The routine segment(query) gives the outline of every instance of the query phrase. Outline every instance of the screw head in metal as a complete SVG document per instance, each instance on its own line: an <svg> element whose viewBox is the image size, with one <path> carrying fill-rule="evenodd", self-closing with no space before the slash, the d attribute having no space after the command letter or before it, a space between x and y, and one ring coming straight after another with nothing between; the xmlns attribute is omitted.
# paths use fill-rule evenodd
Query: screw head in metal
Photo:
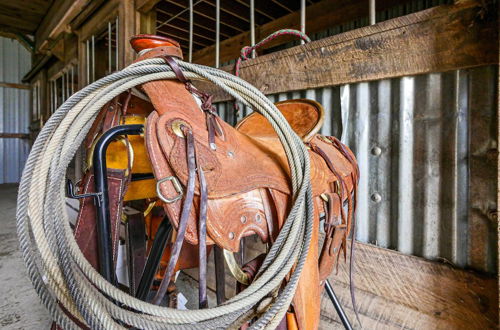
<svg viewBox="0 0 500 330"><path fill-rule="evenodd" d="M382 153L382 149L380 147L376 146L372 148L371 151L372 155L377 156L378 156Z"/></svg>
<svg viewBox="0 0 500 330"><path fill-rule="evenodd" d="M229 158L233 158L234 156L234 152L230 151L229 152L228 150L227 155Z"/></svg>
<svg viewBox="0 0 500 330"><path fill-rule="evenodd" d="M261 221L261 215L260 214L256 214L255 216L255 220L260 223Z"/></svg>
<svg viewBox="0 0 500 330"><path fill-rule="evenodd" d="M378 193L373 193L371 196L372 201L376 203L380 202L382 198L380 194Z"/></svg>
<svg viewBox="0 0 500 330"><path fill-rule="evenodd" d="M229 239L232 240L233 240L235 236L234 232L230 232L229 235Z"/></svg>
<svg viewBox="0 0 500 330"><path fill-rule="evenodd" d="M245 224L247 220L246 216L242 215L244 216L241 216L240 220L242 224Z"/></svg>

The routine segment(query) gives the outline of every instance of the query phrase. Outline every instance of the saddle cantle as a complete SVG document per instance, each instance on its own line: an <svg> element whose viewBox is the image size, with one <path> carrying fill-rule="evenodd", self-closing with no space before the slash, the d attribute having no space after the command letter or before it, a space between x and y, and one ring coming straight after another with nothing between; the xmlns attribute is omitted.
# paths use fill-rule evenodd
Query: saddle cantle
<svg viewBox="0 0 500 330"><path fill-rule="evenodd" d="M88 136L86 144L91 154L93 142L108 128L123 123L145 123L144 137L129 137L124 141L112 142L107 165L119 171L122 181L129 184L116 196L111 196L110 200L118 205L114 223L120 221L121 206L124 201L152 198L154 205L161 205L175 229L171 243L167 247L161 267L162 280L154 303L160 301L176 270L199 266L201 280L211 246L215 245L230 252L239 252L242 237L258 235L264 243L273 244L288 214L291 203L290 171L284 149L273 128L263 116L255 112L242 119L234 128L217 116L208 96L195 88L184 76L175 61L183 56L176 41L160 37L138 36L130 42L140 55L137 61L154 57L163 58L176 74L178 80L161 80L145 83L138 88L148 97L147 101L127 92L103 108ZM277 107L308 148L311 167L310 175L314 200L314 224L312 241L293 302L294 317L287 316L290 329L292 320L302 329L316 329L319 322L320 291L323 282L332 271L342 251L346 252L346 240L352 228L358 170L354 154L337 139L318 134L324 119L324 110L320 104L311 100L300 99L275 103ZM155 179L136 182L126 179L132 174L142 174L152 172ZM320 249L318 245L320 219L324 219L325 241ZM200 281L200 307L204 307L202 300L207 296ZM154 231L147 229L148 237L154 236ZM81 209L81 213L89 214L88 210Z"/></svg>

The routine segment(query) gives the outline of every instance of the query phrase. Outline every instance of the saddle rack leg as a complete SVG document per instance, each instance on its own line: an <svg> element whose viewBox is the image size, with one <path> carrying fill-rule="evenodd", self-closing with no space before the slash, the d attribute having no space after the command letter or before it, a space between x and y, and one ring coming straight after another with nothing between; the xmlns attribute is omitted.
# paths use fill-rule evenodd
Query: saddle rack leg
<svg viewBox="0 0 500 330"><path fill-rule="evenodd" d="M141 300L146 301L152 284L154 279L154 276L157 270L159 265L169 237L172 231L172 226L168 218L166 215L160 224L155 236L152 247L150 252L140 281L138 287L136 294L136 298Z"/></svg>
<svg viewBox="0 0 500 330"><path fill-rule="evenodd" d="M214 244L214 261L215 267L216 287L216 291L217 305L222 304L225 300L225 272L224 257L222 248Z"/></svg>
<svg viewBox="0 0 500 330"><path fill-rule="evenodd" d="M351 324L336 295L328 279L325 282L325 289L343 325L347 330L351 330L353 329Z"/></svg>
<svg viewBox="0 0 500 330"><path fill-rule="evenodd" d="M123 135L140 135L143 131L143 125L119 125L108 130L100 137L95 146L93 157L93 162L95 186L96 193L99 197L96 207L97 221L98 247L100 272L103 277L110 282L116 285L116 277L114 272L111 239L110 216L107 175L106 152L109 145L117 137Z"/></svg>

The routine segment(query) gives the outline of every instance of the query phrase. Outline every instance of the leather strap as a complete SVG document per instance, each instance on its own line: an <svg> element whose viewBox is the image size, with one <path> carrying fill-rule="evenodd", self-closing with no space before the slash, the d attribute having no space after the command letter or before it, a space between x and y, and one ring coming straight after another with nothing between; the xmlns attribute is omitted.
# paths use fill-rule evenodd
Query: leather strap
<svg viewBox="0 0 500 330"><path fill-rule="evenodd" d="M171 255L168 266L159 288L153 300L154 304L159 305L163 299L172 276L173 275L175 266L179 257L186 230L189 217L193 203L193 201L195 186L196 165L194 139L192 131L184 126L183 130L186 137L186 149L188 168L188 180L186 190L186 196L184 200L180 219L176 239L172 247Z"/></svg>
<svg viewBox="0 0 500 330"><path fill-rule="evenodd" d="M198 228L199 240L199 308L208 308L207 291L207 256L206 237L207 231L206 224L207 214L208 192L205 176L198 157L196 157L199 184L200 188L199 224Z"/></svg>
<svg viewBox="0 0 500 330"><path fill-rule="evenodd" d="M191 84L191 81L186 78L178 64L175 59L171 56L160 56L171 68L174 73L179 81L185 84L186 89L191 93L199 97L202 103L201 106L206 115L206 122L208 133L208 139L211 150L216 150L215 137L216 135L222 138L223 136L223 132L221 126L217 121L217 117L216 110L212 103L213 96L203 92L199 90Z"/></svg>
<svg viewBox="0 0 500 330"><path fill-rule="evenodd" d="M343 202L343 194L346 193L348 202L348 214L347 229L343 240L344 254L344 258L346 258L346 251L347 247L346 236L352 232L352 236L350 254L349 274L350 290L351 299L354 311L359 324L361 324L357 310L355 300L355 296L354 292L355 290L353 278L354 252L355 240L355 223L354 210L355 206L353 200L356 200L358 177L359 179L359 168L355 160L351 156L342 143L337 139L333 137L327 137L332 143L348 160L355 169L355 173L351 174L353 185L353 194L346 190L344 182L335 169L331 161L324 151L318 145L312 145L313 150L320 154L327 164L331 171L335 174L342 184L342 190L341 199Z"/></svg>
<svg viewBox="0 0 500 330"><path fill-rule="evenodd" d="M185 84L187 84L191 82L186 78L181 69L175 60L170 56L161 56L161 57L172 69L178 80Z"/></svg>

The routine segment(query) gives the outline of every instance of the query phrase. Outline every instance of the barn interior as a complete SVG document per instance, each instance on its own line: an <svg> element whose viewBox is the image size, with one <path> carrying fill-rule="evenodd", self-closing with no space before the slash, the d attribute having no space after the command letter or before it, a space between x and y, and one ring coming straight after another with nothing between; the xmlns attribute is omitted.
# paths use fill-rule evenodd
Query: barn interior
<svg viewBox="0 0 500 330"><path fill-rule="evenodd" d="M33 143L56 110L76 92L88 85L133 63L138 56L128 42L136 34L153 34L176 40L182 49L184 61L217 68L234 74L238 62L240 77L257 88L273 102L295 99L312 99L322 104L325 113L321 134L336 137L351 148L358 161L360 180L357 191L354 278L357 313L364 329L434 329L497 328L499 315L498 164L499 71L498 2L491 0L181 0L1 0L0 7L0 185L1 227L0 260L1 298L0 325L8 329L37 329L51 326L52 318L35 294L23 263L16 236L16 193ZM219 116L233 127L254 110L240 103L236 112L234 97L213 85L202 83L195 85L211 95ZM351 300L350 259L348 255L328 278L353 327L360 328ZM209 256L207 279L209 301L216 301L216 285L224 285L226 298L234 297L236 280L227 272L222 284L216 282L213 256ZM344 328L326 292L322 292L320 329ZM184 270L178 278L188 307L196 306L197 270ZM303 31L311 40L305 43L293 33L280 35L245 55L243 47L254 45L280 29ZM67 176L78 183L87 164L84 150L77 152ZM67 198L68 215L77 219L79 201ZM255 236L245 239L248 246L259 243ZM249 246L248 256L259 254Z"/></svg>

